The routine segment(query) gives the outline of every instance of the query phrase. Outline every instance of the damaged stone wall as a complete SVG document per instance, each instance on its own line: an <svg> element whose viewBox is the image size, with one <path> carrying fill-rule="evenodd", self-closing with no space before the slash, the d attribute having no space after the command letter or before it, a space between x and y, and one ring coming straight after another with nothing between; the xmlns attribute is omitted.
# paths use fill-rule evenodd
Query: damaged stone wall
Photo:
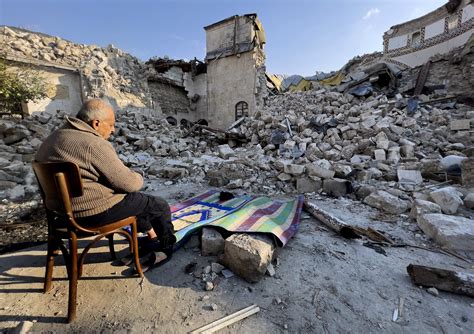
<svg viewBox="0 0 474 334"><path fill-rule="evenodd" d="M429 90L441 90L449 94L460 96L472 97L474 84L474 68L472 65L474 62L474 42L462 48L445 55L441 55L431 58L431 63L425 86ZM413 69L409 69L402 72L400 83L400 89L402 92L407 91L415 87L418 74L421 71L422 65Z"/></svg>
<svg viewBox="0 0 474 334"><path fill-rule="evenodd" d="M88 97L107 97L111 103L120 108L128 106L145 107L151 102L146 79L148 74L147 66L134 57L111 45L106 48L102 48L94 45L77 44L60 38L16 28L3 26L0 30L2 40L0 56L6 59L32 63L39 62L50 67L57 65L67 66L78 70L81 74L83 80L82 84L83 96Z"/></svg>
<svg viewBox="0 0 474 334"><path fill-rule="evenodd" d="M176 118L179 118L178 121L183 118L182 114L189 114L189 101L183 87L180 87L170 82L162 81L164 82L152 81L148 82L150 92L152 96L153 102L160 106L162 112L168 115L170 115Z"/></svg>

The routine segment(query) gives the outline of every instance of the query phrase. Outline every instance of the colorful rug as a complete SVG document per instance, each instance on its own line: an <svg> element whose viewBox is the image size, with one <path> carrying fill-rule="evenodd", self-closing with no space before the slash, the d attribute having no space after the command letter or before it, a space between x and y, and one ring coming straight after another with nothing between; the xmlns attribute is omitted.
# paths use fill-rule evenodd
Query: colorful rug
<svg viewBox="0 0 474 334"><path fill-rule="evenodd" d="M274 200L268 197L240 196L223 202L219 201L219 191L213 190L171 206L172 220L176 233L178 247L190 236L204 225L219 227L231 232L272 233L279 241L283 247L296 232L298 228L303 204L303 195L293 200Z"/></svg>

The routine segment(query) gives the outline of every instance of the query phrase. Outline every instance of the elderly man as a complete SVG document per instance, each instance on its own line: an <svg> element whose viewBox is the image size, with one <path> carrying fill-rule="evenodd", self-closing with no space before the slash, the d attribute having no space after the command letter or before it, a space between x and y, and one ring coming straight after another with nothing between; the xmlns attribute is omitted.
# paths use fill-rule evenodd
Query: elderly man
<svg viewBox="0 0 474 334"><path fill-rule="evenodd" d="M85 102L75 118L67 116L65 125L51 134L41 145L35 157L37 162L70 161L75 163L79 166L84 188L83 196L72 199L72 203L74 214L78 222L84 226L99 226L131 216L137 216L137 223L139 232L147 232L151 247L146 248L151 252L145 264L144 269L164 263L171 258L173 246L176 241L173 230L169 205L161 198L138 192L143 187L143 180L142 176L126 167L119 158L112 145L107 140L114 131L115 119L113 108L106 102L100 99L92 99ZM142 250L140 256L144 255Z"/></svg>

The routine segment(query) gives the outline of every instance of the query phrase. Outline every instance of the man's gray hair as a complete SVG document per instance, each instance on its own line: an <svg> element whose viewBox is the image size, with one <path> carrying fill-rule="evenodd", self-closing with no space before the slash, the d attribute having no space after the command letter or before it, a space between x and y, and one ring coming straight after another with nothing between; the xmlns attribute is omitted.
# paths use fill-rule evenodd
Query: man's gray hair
<svg viewBox="0 0 474 334"><path fill-rule="evenodd" d="M97 119L101 121L107 118L108 114L107 113L107 109L113 109L111 105L107 101L98 98L94 99L86 100L79 111L75 117L89 124L92 121Z"/></svg>

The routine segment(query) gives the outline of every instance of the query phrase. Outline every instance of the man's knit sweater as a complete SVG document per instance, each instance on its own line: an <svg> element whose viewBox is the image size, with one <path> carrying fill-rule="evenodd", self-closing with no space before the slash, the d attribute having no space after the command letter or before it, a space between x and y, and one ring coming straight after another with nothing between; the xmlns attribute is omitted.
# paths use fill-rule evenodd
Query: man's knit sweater
<svg viewBox="0 0 474 334"><path fill-rule="evenodd" d="M41 162L68 161L76 163L79 167L84 189L83 196L72 199L73 210L76 217L85 217L95 215L105 211L121 201L126 193L139 191L143 185L143 178L137 173L126 167L119 158L112 145L100 136L91 126L76 118L68 117L63 127L53 132L41 145L35 157L36 161Z"/></svg>

